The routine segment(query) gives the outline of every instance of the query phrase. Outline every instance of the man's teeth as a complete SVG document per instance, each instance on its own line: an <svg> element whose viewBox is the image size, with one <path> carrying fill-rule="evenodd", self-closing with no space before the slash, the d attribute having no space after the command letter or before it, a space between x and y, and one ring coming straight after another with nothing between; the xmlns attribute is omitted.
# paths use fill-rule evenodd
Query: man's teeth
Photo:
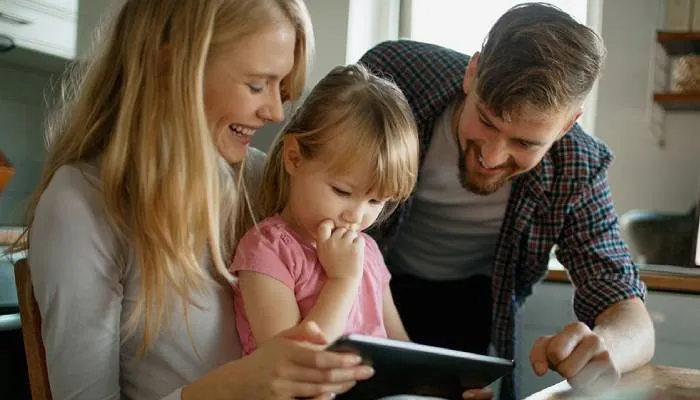
<svg viewBox="0 0 700 400"><path fill-rule="evenodd" d="M229 125L229 129L235 134L239 136L250 136L255 132L252 129L244 127L237 125Z"/></svg>
<svg viewBox="0 0 700 400"><path fill-rule="evenodd" d="M478 160L481 166L485 168L488 168L485 164L483 160L483 158L480 154L478 157Z"/></svg>

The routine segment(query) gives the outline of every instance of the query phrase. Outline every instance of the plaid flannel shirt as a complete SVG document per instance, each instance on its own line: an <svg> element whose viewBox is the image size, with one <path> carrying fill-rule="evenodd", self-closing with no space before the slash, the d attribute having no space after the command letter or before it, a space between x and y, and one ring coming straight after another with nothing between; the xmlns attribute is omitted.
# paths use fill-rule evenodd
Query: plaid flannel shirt
<svg viewBox="0 0 700 400"><path fill-rule="evenodd" d="M493 304L492 340L499 356L513 359L519 327L516 320L525 300L532 292L533 285L544 278L553 246L557 246L556 257L567 269L575 289L573 305L577 318L592 328L599 313L620 300L636 297L646 300L646 287L640 279L638 270L632 262L628 248L619 236L619 221L614 208L607 179L607 169L613 157L605 144L587 134L576 124L563 138L554 144L540 163L533 170L514 178L511 193L496 250L492 282ZM439 46L407 40L383 42L364 55L360 61L372 71L394 81L403 91L409 102L420 132L420 156L421 164L431 140L434 124L451 100L462 93L462 84L469 56ZM386 222L371 231L385 256L412 205L410 198L392 214ZM516 398L516 374L503 380L502 395L506 398Z"/></svg>

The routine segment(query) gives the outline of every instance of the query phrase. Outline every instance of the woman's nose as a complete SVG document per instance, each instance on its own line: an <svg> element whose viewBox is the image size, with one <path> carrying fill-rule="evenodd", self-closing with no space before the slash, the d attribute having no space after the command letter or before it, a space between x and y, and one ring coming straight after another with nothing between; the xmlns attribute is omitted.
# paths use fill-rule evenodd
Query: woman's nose
<svg viewBox="0 0 700 400"><path fill-rule="evenodd" d="M283 121L284 117L284 113L283 106L281 100L281 95L279 90L275 90L269 97L266 103L261 107L260 112L260 117L265 120L271 122L275 123L279 123Z"/></svg>

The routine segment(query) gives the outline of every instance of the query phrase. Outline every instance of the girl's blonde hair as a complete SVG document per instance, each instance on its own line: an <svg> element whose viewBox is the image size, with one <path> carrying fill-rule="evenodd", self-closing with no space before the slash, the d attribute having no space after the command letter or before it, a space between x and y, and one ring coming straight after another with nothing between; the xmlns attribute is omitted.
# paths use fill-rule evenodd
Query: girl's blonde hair
<svg viewBox="0 0 700 400"><path fill-rule="evenodd" d="M28 228L21 239L28 239L39 199L60 166L87 161L97 161L100 169L104 211L119 238L129 252L120 262L124 264L131 255L140 273L141 295L127 325L125 338L132 335L141 322L144 326L140 354L144 352L157 336L167 319L169 291L175 291L181 299L187 320L187 304L195 304L193 295L207 290L214 282L198 263L207 252L219 273L231 280L225 264L232 252L234 230L240 204L233 171L218 153L207 123L203 100L204 71L208 59L233 44L268 27L287 21L296 29L295 61L293 70L282 82L282 100L295 100L302 94L313 45L313 35L308 11L302 0L127 0L104 39L96 42L95 52L83 69L70 71L63 92L62 107L54 114L47 131L48 153L41 180L28 209Z"/></svg>
<svg viewBox="0 0 700 400"><path fill-rule="evenodd" d="M335 68L314 87L301 107L277 137L268 157L257 202L260 212L259 218L265 218L282 211L288 202L290 180L284 165L283 152L285 138L292 136L296 138L302 156L306 159L317 159L328 163L331 172L343 173L358 165L371 171L370 188L378 197L391 199L390 205L386 207L379 219L388 215L397 204L410 196L415 186L418 170L418 133L409 105L403 93L393 82L373 74L359 63Z"/></svg>

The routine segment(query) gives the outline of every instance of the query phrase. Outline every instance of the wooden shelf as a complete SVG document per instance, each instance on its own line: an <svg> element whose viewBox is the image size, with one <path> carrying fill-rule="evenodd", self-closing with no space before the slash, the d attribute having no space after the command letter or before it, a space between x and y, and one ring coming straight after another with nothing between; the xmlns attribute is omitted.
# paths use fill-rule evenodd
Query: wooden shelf
<svg viewBox="0 0 700 400"><path fill-rule="evenodd" d="M700 32L673 32L659 31L657 34L657 41L662 45L669 56L677 56L689 54L700 54Z"/></svg>
<svg viewBox="0 0 700 400"><path fill-rule="evenodd" d="M654 101L663 107L666 111L696 111L700 110L700 92L695 92L691 93L654 93Z"/></svg>

